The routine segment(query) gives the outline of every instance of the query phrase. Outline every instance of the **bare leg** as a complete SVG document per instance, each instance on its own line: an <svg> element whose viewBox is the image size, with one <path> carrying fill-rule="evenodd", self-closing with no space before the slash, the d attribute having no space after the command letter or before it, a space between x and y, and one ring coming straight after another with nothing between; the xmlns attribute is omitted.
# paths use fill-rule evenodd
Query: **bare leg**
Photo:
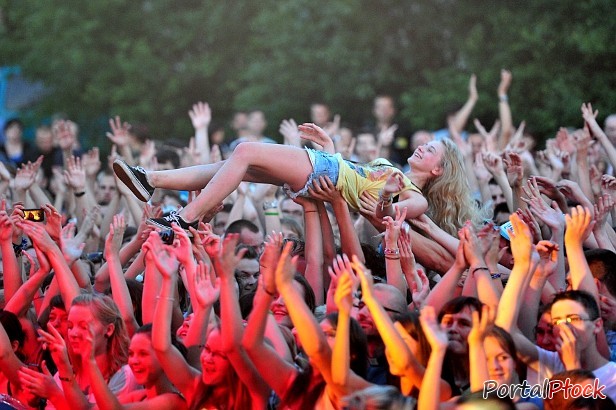
<svg viewBox="0 0 616 410"><path fill-rule="evenodd" d="M147 171L147 177L151 187L176 190L183 190L192 191L204 188L216 173L223 165L225 161L220 161L212 164L200 165L176 169L159 171Z"/></svg>
<svg viewBox="0 0 616 410"><path fill-rule="evenodd" d="M260 182L280 185L287 183L294 190L300 190L305 184L313 170L308 154L302 149L285 145L254 143L243 143L238 145L231 157L222 164L214 176L210 176L211 169L206 170L204 179L210 179L206 186L197 197L180 212L180 216L187 222L191 222L201 218L208 211L224 200L243 181ZM218 167L218 163L213 165Z"/></svg>

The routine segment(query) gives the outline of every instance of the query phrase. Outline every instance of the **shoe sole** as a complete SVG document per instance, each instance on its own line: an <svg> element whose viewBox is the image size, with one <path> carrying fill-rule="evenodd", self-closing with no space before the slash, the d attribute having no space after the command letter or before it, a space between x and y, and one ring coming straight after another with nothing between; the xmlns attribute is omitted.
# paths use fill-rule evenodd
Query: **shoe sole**
<svg viewBox="0 0 616 410"><path fill-rule="evenodd" d="M148 191L143 185L134 175L127 164L122 161L115 161L113 164L113 168L114 172L118 177L131 191L140 201L144 202L148 202L152 196Z"/></svg>
<svg viewBox="0 0 616 410"><path fill-rule="evenodd" d="M149 225L157 229L164 230L168 230L172 229L170 226L164 225L157 222L152 219L147 219L146 221L146 225ZM194 236L193 235L189 230L185 229L184 230L190 239Z"/></svg>

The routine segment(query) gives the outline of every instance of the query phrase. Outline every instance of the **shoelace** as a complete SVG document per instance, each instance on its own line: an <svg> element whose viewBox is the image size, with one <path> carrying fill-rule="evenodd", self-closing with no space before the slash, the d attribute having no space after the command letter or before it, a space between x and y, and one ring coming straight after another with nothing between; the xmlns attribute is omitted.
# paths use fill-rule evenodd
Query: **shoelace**
<svg viewBox="0 0 616 410"><path fill-rule="evenodd" d="M177 213L172 211L170 214L163 218L167 221L170 222L175 222L179 224L180 221L179 216Z"/></svg>

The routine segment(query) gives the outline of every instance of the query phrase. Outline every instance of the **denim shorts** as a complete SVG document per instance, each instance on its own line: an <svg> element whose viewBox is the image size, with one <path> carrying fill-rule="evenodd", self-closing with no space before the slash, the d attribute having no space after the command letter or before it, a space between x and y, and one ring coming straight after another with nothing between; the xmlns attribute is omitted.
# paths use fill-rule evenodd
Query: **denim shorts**
<svg viewBox="0 0 616 410"><path fill-rule="evenodd" d="M309 156L313 168L313 172L309 176L305 186L300 190L296 192L291 191L288 185L285 184L284 188L288 196L292 198L296 198L300 196L308 196L308 188L312 186L312 181L322 176L328 176L334 186L337 184L339 173L339 164L337 156L309 148L305 148Z"/></svg>

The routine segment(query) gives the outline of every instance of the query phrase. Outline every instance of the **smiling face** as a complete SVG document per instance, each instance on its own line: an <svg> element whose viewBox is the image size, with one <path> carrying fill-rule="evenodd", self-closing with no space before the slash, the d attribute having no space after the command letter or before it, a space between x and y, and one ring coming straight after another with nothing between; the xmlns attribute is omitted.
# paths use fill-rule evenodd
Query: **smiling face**
<svg viewBox="0 0 616 410"><path fill-rule="evenodd" d="M513 357L502 347L497 338L488 335L484 341L484 350L485 350L488 367L489 379L497 381L499 385L512 383L515 373L515 362Z"/></svg>
<svg viewBox="0 0 616 410"><path fill-rule="evenodd" d="M270 304L270 309L278 325L286 327L292 330L293 324L291 320L283 298L280 296ZM293 285L300 294L304 300L305 296L304 289L301 284L294 280Z"/></svg>
<svg viewBox="0 0 616 410"><path fill-rule="evenodd" d="M443 171L441 166L445 149L442 143L438 141L431 141L419 146L415 151L411 157L409 157L407 162L413 171L421 171L431 173L437 176Z"/></svg>
<svg viewBox="0 0 616 410"><path fill-rule="evenodd" d="M222 341L220 333L218 330L213 330L210 334L200 356L202 371L202 380L204 384L216 386L225 383L229 371L231 371L229 362L226 356L222 351Z"/></svg>
<svg viewBox="0 0 616 410"><path fill-rule="evenodd" d="M78 305L73 305L69 311L68 318L68 342L74 353L79 355L83 352L84 346L83 347L84 339L88 336L89 326L92 326L93 336L93 347L95 356L105 353L107 345L107 337L113 333L113 325L103 325L94 315L89 307Z"/></svg>
<svg viewBox="0 0 616 410"><path fill-rule="evenodd" d="M128 357L128 363L135 377L138 384L148 387L154 384L163 373L163 371L152 347L150 336L146 333L136 333L131 340Z"/></svg>

